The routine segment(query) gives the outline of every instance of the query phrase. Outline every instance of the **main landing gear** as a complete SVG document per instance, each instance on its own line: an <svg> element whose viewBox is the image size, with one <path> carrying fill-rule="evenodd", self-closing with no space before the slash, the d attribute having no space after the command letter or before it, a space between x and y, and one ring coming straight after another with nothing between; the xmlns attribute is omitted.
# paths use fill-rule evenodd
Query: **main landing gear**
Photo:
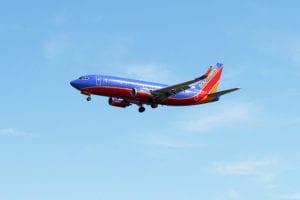
<svg viewBox="0 0 300 200"><path fill-rule="evenodd" d="M145 107L142 105L141 104L138 110L140 113L144 112L145 111ZM151 105L151 109L152 107L153 109L158 107L158 104L154 103L152 103Z"/></svg>

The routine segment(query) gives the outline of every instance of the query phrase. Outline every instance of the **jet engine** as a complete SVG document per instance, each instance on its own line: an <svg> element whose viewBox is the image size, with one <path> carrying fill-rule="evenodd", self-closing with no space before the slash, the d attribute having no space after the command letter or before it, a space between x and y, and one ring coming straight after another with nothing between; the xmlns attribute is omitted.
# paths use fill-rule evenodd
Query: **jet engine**
<svg viewBox="0 0 300 200"><path fill-rule="evenodd" d="M131 104L126 101L126 100L119 98L114 98L110 97L108 101L109 105L113 106L120 107L124 108L130 105Z"/></svg>
<svg viewBox="0 0 300 200"><path fill-rule="evenodd" d="M132 88L131 95L132 97L136 97L138 92L136 88Z"/></svg>
<svg viewBox="0 0 300 200"><path fill-rule="evenodd" d="M147 98L151 97L151 94L149 90L138 88L140 89L134 88L132 88L132 90L130 92L131 97L138 98Z"/></svg>

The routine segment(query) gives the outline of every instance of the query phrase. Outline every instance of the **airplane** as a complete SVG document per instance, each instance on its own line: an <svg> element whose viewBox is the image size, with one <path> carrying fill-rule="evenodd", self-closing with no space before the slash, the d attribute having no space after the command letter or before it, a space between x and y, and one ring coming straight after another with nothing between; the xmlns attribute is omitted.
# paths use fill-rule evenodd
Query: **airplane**
<svg viewBox="0 0 300 200"><path fill-rule="evenodd" d="M107 96L109 105L124 108L134 104L139 106L138 111L141 113L145 111L144 105L149 105L153 108L157 108L158 105L179 106L185 106L203 104L218 101L220 96L237 90L240 88L235 88L219 91L217 91L224 64L218 63L215 65L209 67L205 74L192 80L172 85L169 85L151 82L104 75L84 75L75 80L71 81L70 84L84 95L87 95L87 101L91 101L91 95L96 95Z"/></svg>

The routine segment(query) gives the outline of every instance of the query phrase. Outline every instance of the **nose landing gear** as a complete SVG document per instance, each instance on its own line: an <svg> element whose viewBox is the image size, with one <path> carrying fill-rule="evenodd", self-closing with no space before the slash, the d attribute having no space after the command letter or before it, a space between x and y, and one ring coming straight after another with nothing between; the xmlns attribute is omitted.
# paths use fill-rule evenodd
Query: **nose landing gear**
<svg viewBox="0 0 300 200"><path fill-rule="evenodd" d="M140 106L138 110L140 113L141 113L145 111L145 107L141 106Z"/></svg>

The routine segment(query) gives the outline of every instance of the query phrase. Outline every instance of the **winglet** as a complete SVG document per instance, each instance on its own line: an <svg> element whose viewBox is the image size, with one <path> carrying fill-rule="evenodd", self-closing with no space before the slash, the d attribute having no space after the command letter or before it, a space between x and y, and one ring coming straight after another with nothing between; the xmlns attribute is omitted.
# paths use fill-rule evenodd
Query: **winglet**
<svg viewBox="0 0 300 200"><path fill-rule="evenodd" d="M212 67L211 65L205 74L205 75L207 78L210 73L212 69Z"/></svg>
<svg viewBox="0 0 300 200"><path fill-rule="evenodd" d="M212 69L212 66L210 66L206 73L203 75L195 79L196 80L198 80L199 81L204 79L208 77Z"/></svg>

